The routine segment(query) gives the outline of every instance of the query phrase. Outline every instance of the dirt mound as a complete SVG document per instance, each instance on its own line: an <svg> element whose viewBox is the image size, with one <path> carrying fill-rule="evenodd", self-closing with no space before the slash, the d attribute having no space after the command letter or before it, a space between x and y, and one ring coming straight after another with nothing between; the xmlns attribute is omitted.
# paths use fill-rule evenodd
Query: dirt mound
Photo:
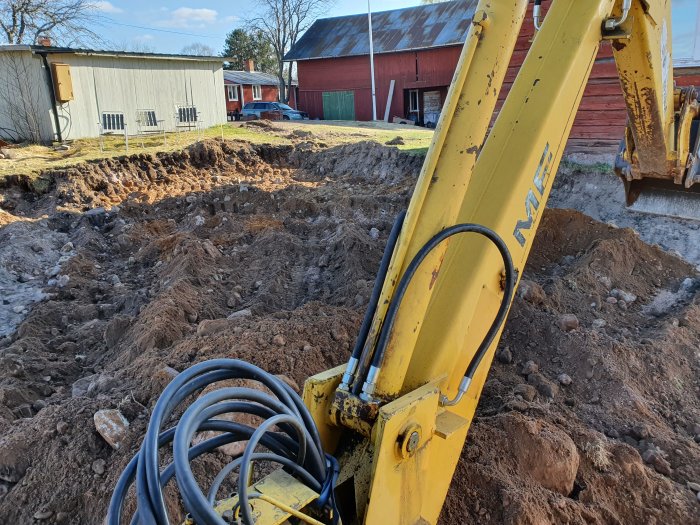
<svg viewBox="0 0 700 525"><path fill-rule="evenodd" d="M174 372L206 359L228 356L248 360L299 385L310 375L346 361L366 304L385 241L396 214L405 207L422 159L371 142L325 149L312 142L289 146L256 146L210 140L175 153L104 160L42 175L48 184L39 192L20 178L4 189L2 205L13 222L0 228L0 269L14 287L21 286L19 265L36 271L30 284L44 295L35 303L16 301L0 305L0 313L21 305L16 329L0 340L0 515L3 523L101 523L116 478L140 444L152 406ZM683 261L642 242L633 232L604 225L575 212L547 210L522 287L514 305L499 352L466 445L442 517L442 523L699 523L700 506L685 482L700 482L700 312L697 273ZM130 423L116 451L95 431L94 413L117 408ZM194 467L203 478L227 457L215 455ZM172 522L182 517L171 491Z"/></svg>
<svg viewBox="0 0 700 525"><path fill-rule="evenodd" d="M563 162L555 181L549 206L564 208L574 208L600 221L621 227L634 228L646 242L660 245L664 250L676 252L700 269L700 221L696 221L636 212L627 208L623 184L613 172L612 167L604 164L585 165L572 162Z"/></svg>
<svg viewBox="0 0 700 525"><path fill-rule="evenodd" d="M333 181L356 182L360 181L394 185L402 182L407 187L414 182L422 164L422 159L372 142L365 142L323 149L313 142L288 146L255 145L217 140L208 140L196 143L181 151L155 154L142 154L112 158L80 164L67 169L45 171L39 178L45 182L40 192L29 178L8 178L4 192L3 209L16 215L34 217L54 212L58 209L82 212L101 207L108 209L126 202L141 204L153 203L177 196L187 196L188 202L196 199L197 194L228 186L237 186L241 192L247 191L249 186L268 191L279 189L295 183ZM37 203L38 194L43 196Z"/></svg>
<svg viewBox="0 0 700 525"><path fill-rule="evenodd" d="M272 121L265 119L256 119L244 122L241 126L247 128L269 131L281 131L281 128L273 124Z"/></svg>
<svg viewBox="0 0 700 525"><path fill-rule="evenodd" d="M596 222L574 211L546 210L520 292L514 306L478 411L477 424L472 429L442 518L448 523L493 521L500 523L675 523L698 522L700 509L694 493L684 486L700 477L700 411L699 298L696 292L681 297L666 314L656 318L645 314L645 306L666 290L677 290L690 277L698 290L697 274L689 264L641 241L631 230L618 229ZM551 483L568 478L550 473L537 477L532 472L548 472L553 461L556 469L568 473L575 460L562 454L561 437L533 439L533 429L545 423L553 425L574 442L580 461L571 491L552 489ZM560 321L564 315L574 315L579 326L572 330ZM524 455L522 443L528 443Z"/></svg>

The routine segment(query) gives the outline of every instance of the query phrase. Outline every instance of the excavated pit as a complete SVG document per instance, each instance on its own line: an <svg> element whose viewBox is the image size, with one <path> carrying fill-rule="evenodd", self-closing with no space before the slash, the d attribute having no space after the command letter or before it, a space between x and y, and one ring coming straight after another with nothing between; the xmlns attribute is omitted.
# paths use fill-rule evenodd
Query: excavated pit
<svg viewBox="0 0 700 525"><path fill-rule="evenodd" d="M248 360L300 386L308 376L344 362L352 346L394 216L406 206L423 159L372 143L325 148L310 140L290 146L257 146L215 140L196 144L182 152L104 160L44 174L37 181L18 177L6 181L0 197L0 438L0 523L102 523L111 491L122 469L139 447L153 403L174 373L202 360L228 356ZM532 524L549 523L700 523L700 503L686 482L700 483L700 280L692 265L639 239L634 231L605 225L575 211L547 210L511 314L440 520L445 524L482 523ZM96 432L93 415L103 409L119 409L130 425L117 451ZM195 470L205 481L227 458L220 453L196 463ZM173 523L183 518L172 489L168 491Z"/></svg>

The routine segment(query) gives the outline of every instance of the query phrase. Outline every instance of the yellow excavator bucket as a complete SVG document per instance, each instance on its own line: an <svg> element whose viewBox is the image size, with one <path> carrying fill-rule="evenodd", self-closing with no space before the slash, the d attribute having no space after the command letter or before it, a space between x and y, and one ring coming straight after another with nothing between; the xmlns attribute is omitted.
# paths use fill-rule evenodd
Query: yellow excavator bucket
<svg viewBox="0 0 700 525"><path fill-rule="evenodd" d="M622 141L615 163L615 172L624 184L626 201L630 210L658 215L664 215L685 219L700 220L700 132L700 121L696 114L692 114L692 119L688 121L690 131L686 137L679 133L679 140L687 140L685 161L669 168L665 177L651 176L634 169L634 156L629 154L627 147L627 139ZM697 107L697 98L693 104ZM690 118L691 114L684 117Z"/></svg>
<svg viewBox="0 0 700 525"><path fill-rule="evenodd" d="M605 28L604 38L611 40L618 73L627 108L628 124L615 164L615 171L624 184L628 206L633 210L700 220L700 177L698 133L700 108L697 91L693 86L678 88L674 87L670 14L671 2L646 2L625 0L622 4L621 17L615 28Z"/></svg>
<svg viewBox="0 0 700 525"><path fill-rule="evenodd" d="M624 184L627 206L634 211L696 220L700 220L700 114L697 93L694 87L687 87L676 91L677 105L674 116L676 143L676 149L668 155L665 172L643 171L640 159L636 153L633 130L628 126L626 136L622 142L615 163L615 171Z"/></svg>

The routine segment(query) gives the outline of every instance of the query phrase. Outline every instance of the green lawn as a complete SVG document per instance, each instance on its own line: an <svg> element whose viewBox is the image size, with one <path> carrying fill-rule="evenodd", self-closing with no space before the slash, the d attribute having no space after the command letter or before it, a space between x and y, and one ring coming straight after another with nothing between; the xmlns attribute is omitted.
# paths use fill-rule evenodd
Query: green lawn
<svg viewBox="0 0 700 525"><path fill-rule="evenodd" d="M368 140L372 140L383 144L399 136L405 143L396 147L412 154L425 154L433 135L432 130L385 123L312 121L299 122L274 122L265 127L239 123L231 123L220 126L215 126L199 132L167 133L165 145L161 135L152 135L144 138L130 137L128 154L151 153L179 150L201 139L212 138L247 141L253 143L292 144L290 134L298 128L313 133L312 139L331 146ZM30 145L11 149L13 159L0 159L0 179L12 175L37 175L47 169L61 168L86 161L104 158L118 157L127 154L124 138L120 136L104 137L102 148L98 138L74 140L67 151L56 151L49 147Z"/></svg>

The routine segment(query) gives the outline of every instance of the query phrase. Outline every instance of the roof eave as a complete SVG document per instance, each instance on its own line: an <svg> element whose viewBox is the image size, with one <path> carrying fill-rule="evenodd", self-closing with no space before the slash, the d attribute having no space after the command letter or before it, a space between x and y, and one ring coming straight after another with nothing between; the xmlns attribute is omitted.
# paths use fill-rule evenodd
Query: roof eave
<svg viewBox="0 0 700 525"><path fill-rule="evenodd" d="M454 42L456 43L451 43L429 46L424 46L387 51L375 52L374 55L383 55L407 52L411 52L452 47L463 46L465 42ZM285 56L283 60L284 62L305 61L337 58L356 57L369 56L369 53L359 53L355 54L331 55L325 56L321 56L302 58L288 58Z"/></svg>
<svg viewBox="0 0 700 525"><path fill-rule="evenodd" d="M223 57L186 55L172 54L146 53L119 51L83 49L60 47L26 46L33 54L70 54L78 56L98 56L120 58L138 58L158 60L174 60L200 62L214 62L223 64L227 59Z"/></svg>

